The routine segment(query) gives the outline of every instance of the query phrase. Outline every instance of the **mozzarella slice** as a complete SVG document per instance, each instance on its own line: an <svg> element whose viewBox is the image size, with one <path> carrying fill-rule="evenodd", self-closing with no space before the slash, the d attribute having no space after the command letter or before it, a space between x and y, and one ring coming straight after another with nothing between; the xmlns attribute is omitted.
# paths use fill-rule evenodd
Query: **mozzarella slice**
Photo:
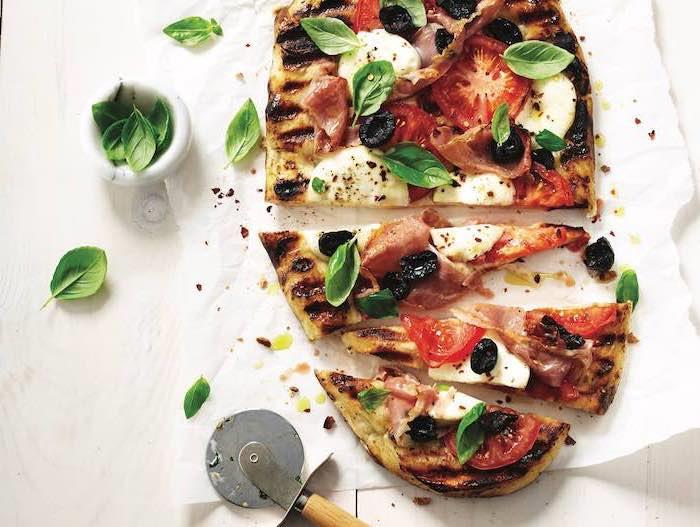
<svg viewBox="0 0 700 527"><path fill-rule="evenodd" d="M496 225L479 224L459 227L441 228L431 229L432 242L436 249L452 261L466 263L477 258L490 250L503 234L503 228Z"/></svg>
<svg viewBox="0 0 700 527"><path fill-rule="evenodd" d="M322 193L316 193L309 184L306 193L306 197L309 202L326 202L343 205L370 206L405 206L409 204L408 185L390 173L383 163L382 158L363 146L357 146L339 150L328 156L316 165L311 175L312 180L316 177L324 181L326 185L326 191Z"/></svg>
<svg viewBox="0 0 700 527"><path fill-rule="evenodd" d="M346 78L352 91L352 79L354 75L361 67L370 62L384 60L391 62L397 77L419 69L421 65L421 59L419 54L408 41L397 35L389 33L383 29L376 29L368 32L359 32L357 35L363 46L352 51L341 55L338 68L338 76Z"/></svg>
<svg viewBox="0 0 700 527"><path fill-rule="evenodd" d="M494 332L488 331L485 336L494 341L498 349L498 356L495 368L488 374L477 374L471 369L469 360L456 364L445 364L438 368L429 368L429 378L439 381L457 382L471 384L484 384L505 386L523 389L527 386L530 375L530 368L522 359L510 352Z"/></svg>
<svg viewBox="0 0 700 527"><path fill-rule="evenodd" d="M460 175L456 181L460 186L445 185L436 189L433 195L433 202L438 203L444 203L480 206L508 206L513 204L515 199L515 188L510 181L495 174L486 173L478 175Z"/></svg>
<svg viewBox="0 0 700 527"><path fill-rule="evenodd" d="M353 233L357 238L357 247L359 252L362 253L372 234L381 224L369 224L361 227L343 228L334 229L335 231L342 230L347 230ZM304 240L318 258L322 260L327 260L330 258L319 251L319 237L325 232L332 232L327 230L306 230L301 232Z"/></svg>
<svg viewBox="0 0 700 527"><path fill-rule="evenodd" d="M442 391L438 392L438 398L429 411L429 415L435 419L438 423L443 424L458 422L477 404L483 402L478 399L457 391L452 387L446 391Z"/></svg>
<svg viewBox="0 0 700 527"><path fill-rule="evenodd" d="M535 80L532 85L531 94L516 118L516 122L534 135L546 129L563 138L573 123L575 114L577 96L574 85L564 74L560 73L552 77L541 80Z"/></svg>

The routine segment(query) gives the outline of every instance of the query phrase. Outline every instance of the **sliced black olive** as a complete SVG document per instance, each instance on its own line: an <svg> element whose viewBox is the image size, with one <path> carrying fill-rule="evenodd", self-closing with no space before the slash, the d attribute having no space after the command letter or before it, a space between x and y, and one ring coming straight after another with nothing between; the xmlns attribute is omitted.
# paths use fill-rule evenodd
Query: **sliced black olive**
<svg viewBox="0 0 700 527"><path fill-rule="evenodd" d="M533 161L541 164L550 171L554 169L555 162L553 153L546 149L542 148L540 149L536 149L531 151L531 157Z"/></svg>
<svg viewBox="0 0 700 527"><path fill-rule="evenodd" d="M410 437L416 442L426 442L437 439L437 426L435 420L431 417L427 415L422 415L417 417L408 423Z"/></svg>
<svg viewBox="0 0 700 527"><path fill-rule="evenodd" d="M567 133L567 137L575 144L580 144L586 141L588 129L588 110L586 102L582 99L578 99L576 105L574 121Z"/></svg>
<svg viewBox="0 0 700 527"><path fill-rule="evenodd" d="M401 274L404 279L410 281L422 280L436 272L439 266L437 255L431 251L427 250L418 253L402 257L400 261Z"/></svg>
<svg viewBox="0 0 700 527"><path fill-rule="evenodd" d="M319 238L318 246L321 253L329 257L333 255L339 246L353 238L353 233L346 230L340 230L342 231L323 232Z"/></svg>
<svg viewBox="0 0 700 527"><path fill-rule="evenodd" d="M307 182L306 180L294 179L290 180L278 180L273 187L275 194L282 200L287 200L291 199L296 195L302 193L305 189Z"/></svg>
<svg viewBox="0 0 700 527"><path fill-rule="evenodd" d="M507 140L499 146L494 139L491 140L491 153L494 161L500 164L515 162L521 159L524 153L524 146L519 134L512 129L511 132Z"/></svg>
<svg viewBox="0 0 700 527"><path fill-rule="evenodd" d="M518 419L518 415L499 411L495 411L484 413L479 417L479 423L486 434L493 435L499 434L508 428L512 427Z"/></svg>
<svg viewBox="0 0 700 527"><path fill-rule="evenodd" d="M545 336L553 341L556 341L557 336L562 339L567 349L572 350L581 348L585 343L585 339L579 335L570 333L568 330L555 321L552 317L546 315L542 317L540 323L545 331Z"/></svg>
<svg viewBox="0 0 700 527"><path fill-rule="evenodd" d="M494 368L497 362L498 354L498 349L496 343L492 340L488 338L484 338L479 341L474 348L471 354L470 363L471 369L477 374L483 374L491 372Z"/></svg>
<svg viewBox="0 0 700 527"><path fill-rule="evenodd" d="M475 12L477 3L477 0L437 0L437 4L444 9L453 19L460 19L467 18Z"/></svg>
<svg viewBox="0 0 700 527"><path fill-rule="evenodd" d="M437 50L439 54L442 54L445 49L453 42L454 36L450 32L443 28L436 29L435 38L435 45Z"/></svg>
<svg viewBox="0 0 700 527"><path fill-rule="evenodd" d="M411 33L415 28L410 15L406 9L398 5L390 5L380 9L379 13L379 17L386 31L393 34L406 35Z"/></svg>
<svg viewBox="0 0 700 527"><path fill-rule="evenodd" d="M407 298L411 291L411 284L407 280L403 278L401 274L397 272L388 272L382 279L380 284L382 289L389 289L397 301Z"/></svg>
<svg viewBox="0 0 700 527"><path fill-rule="evenodd" d="M558 47L566 50L573 54L576 54L577 42L576 38L573 34L565 32L559 32L551 39L551 43Z"/></svg>
<svg viewBox="0 0 700 527"><path fill-rule="evenodd" d="M614 252L609 242L605 237L601 237L595 242L587 246L584 252L583 260L587 268L594 271L603 273L609 271L613 266L615 259Z"/></svg>
<svg viewBox="0 0 700 527"><path fill-rule="evenodd" d="M560 332L560 336L564 342L566 348L569 350L579 349L585 345L585 339L580 335L570 333L564 329L564 331Z"/></svg>
<svg viewBox="0 0 700 527"><path fill-rule="evenodd" d="M384 144L390 140L395 130L396 124L396 120L394 116L391 112L385 110L381 110L363 119L360 124L359 133L360 141L366 146L370 148L375 148Z"/></svg>
<svg viewBox="0 0 700 527"><path fill-rule="evenodd" d="M497 18L487 25L485 29L486 34L508 45L511 45L523 41L523 36L518 26L509 20L504 18Z"/></svg>

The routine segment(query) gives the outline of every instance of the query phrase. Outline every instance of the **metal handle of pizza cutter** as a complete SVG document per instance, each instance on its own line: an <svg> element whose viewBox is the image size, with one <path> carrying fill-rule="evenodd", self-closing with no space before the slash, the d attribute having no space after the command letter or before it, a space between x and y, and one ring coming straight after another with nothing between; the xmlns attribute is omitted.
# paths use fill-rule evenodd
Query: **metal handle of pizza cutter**
<svg viewBox="0 0 700 527"><path fill-rule="evenodd" d="M292 477L277 463L269 449L262 443L254 441L244 445L239 454L239 463L241 468L252 483L279 505L286 509L285 519L292 509L297 510L305 518L318 527L370 527L333 503L321 496L306 490L298 477Z"/></svg>

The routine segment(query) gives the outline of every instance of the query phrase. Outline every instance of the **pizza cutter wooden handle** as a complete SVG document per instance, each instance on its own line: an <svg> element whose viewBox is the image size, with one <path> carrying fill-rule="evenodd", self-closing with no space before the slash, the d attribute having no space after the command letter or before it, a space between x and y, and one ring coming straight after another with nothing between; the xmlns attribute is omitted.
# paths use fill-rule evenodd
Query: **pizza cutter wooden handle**
<svg viewBox="0 0 700 527"><path fill-rule="evenodd" d="M302 516L318 527L370 527L366 524L318 494L312 494L308 499L304 507L301 512Z"/></svg>

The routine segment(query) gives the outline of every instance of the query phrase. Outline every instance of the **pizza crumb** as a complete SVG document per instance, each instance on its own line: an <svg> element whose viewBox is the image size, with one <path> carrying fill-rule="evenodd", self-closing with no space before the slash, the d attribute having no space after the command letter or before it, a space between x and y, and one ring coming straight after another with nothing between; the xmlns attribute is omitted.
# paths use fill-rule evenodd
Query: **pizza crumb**
<svg viewBox="0 0 700 527"><path fill-rule="evenodd" d="M266 278L262 276L258 283L259 287L264 290L267 289L268 285L268 282Z"/></svg>
<svg viewBox="0 0 700 527"><path fill-rule="evenodd" d="M248 48L252 47L251 46L251 44L249 43L245 43L245 47Z"/></svg>
<svg viewBox="0 0 700 527"><path fill-rule="evenodd" d="M245 226L241 226L241 230L240 230L242 238L247 238L249 234L249 230Z"/></svg>
<svg viewBox="0 0 700 527"><path fill-rule="evenodd" d="M648 133L649 139L653 141L656 137L656 132L657 131L653 130L652 131Z"/></svg>
<svg viewBox="0 0 700 527"><path fill-rule="evenodd" d="M240 81L243 82L245 81L245 78L243 73L242 72L238 72L235 74L235 78Z"/></svg>
<svg viewBox="0 0 700 527"><path fill-rule="evenodd" d="M198 291L202 291L202 286L203 288L202 284L198 283L195 286Z"/></svg>
<svg viewBox="0 0 700 527"><path fill-rule="evenodd" d="M413 503L419 506L426 506L432 503L432 498L430 497L419 497L417 496L413 498Z"/></svg>
<svg viewBox="0 0 700 527"><path fill-rule="evenodd" d="M215 188L211 188L211 192L212 191L214 195L218 195L220 193L221 189L217 187L213 187Z"/></svg>
<svg viewBox="0 0 700 527"><path fill-rule="evenodd" d="M570 436L568 434L565 440L565 444L568 446L572 446L576 444L576 441Z"/></svg>
<svg viewBox="0 0 700 527"><path fill-rule="evenodd" d="M268 347L266 348L271 348L271 342L268 338L264 337L258 337L256 338L256 342L257 342L263 346Z"/></svg>
<svg viewBox="0 0 700 527"><path fill-rule="evenodd" d="M629 333L627 336L627 342L631 344L636 344L636 343L640 342L639 338L634 335L633 333Z"/></svg>
<svg viewBox="0 0 700 527"><path fill-rule="evenodd" d="M327 416L324 421L323 426L324 429L329 430L333 429L335 426L335 420L333 416Z"/></svg>
<svg viewBox="0 0 700 527"><path fill-rule="evenodd" d="M639 125L643 122L637 117L635 117L634 121L636 125Z"/></svg>
<svg viewBox="0 0 700 527"><path fill-rule="evenodd" d="M272 207L271 205L267 207L266 210L269 214L271 211Z"/></svg>
<svg viewBox="0 0 700 527"><path fill-rule="evenodd" d="M607 165L602 165L601 168L601 172L604 172L602 173L607 174L611 172L611 168Z"/></svg>
<svg viewBox="0 0 700 527"><path fill-rule="evenodd" d="M251 168L250 172L253 176L254 175L257 173L257 170L254 168Z"/></svg>

